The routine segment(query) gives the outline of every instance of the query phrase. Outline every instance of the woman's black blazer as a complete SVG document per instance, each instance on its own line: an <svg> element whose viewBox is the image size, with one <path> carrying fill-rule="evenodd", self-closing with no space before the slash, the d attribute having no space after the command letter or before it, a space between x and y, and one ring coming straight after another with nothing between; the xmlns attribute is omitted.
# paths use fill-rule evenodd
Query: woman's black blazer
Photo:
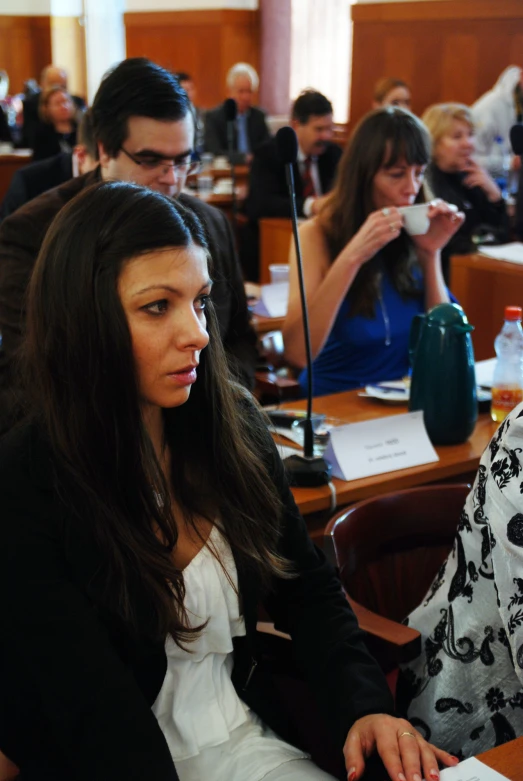
<svg viewBox="0 0 523 781"><path fill-rule="evenodd" d="M10 433L0 445L0 749L21 767L24 781L175 781L178 777L164 738L151 709L165 677L166 661L163 644L150 641L146 633L137 634L107 609L97 577L100 556L89 530L61 501L56 489L57 468L48 445L36 426L31 423ZM273 591L263 602L278 627L291 633L296 657L336 734L340 749L352 721L370 712L393 712L393 702L383 675L364 647L361 631L343 595L340 584L321 552L312 544L285 481L282 464L268 434L266 459L286 505L280 552L294 561L300 577L275 582ZM282 726L261 666L250 676L257 653L255 626L260 595L258 585L251 572L241 571L237 574L248 636L236 639L233 681L240 696L274 728ZM138 589L132 596L140 624L147 628L150 605Z"/></svg>

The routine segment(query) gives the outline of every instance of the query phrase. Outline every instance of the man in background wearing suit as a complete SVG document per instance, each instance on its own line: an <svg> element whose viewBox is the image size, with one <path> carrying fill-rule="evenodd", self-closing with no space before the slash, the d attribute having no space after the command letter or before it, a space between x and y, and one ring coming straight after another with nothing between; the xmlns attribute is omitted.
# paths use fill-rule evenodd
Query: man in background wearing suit
<svg viewBox="0 0 523 781"><path fill-rule="evenodd" d="M83 115L78 128L78 142L72 153L61 153L50 158L27 165L19 169L13 174L10 185L0 209L0 221L4 219L26 203L41 194L65 182L74 177L84 175L98 166L98 152L93 133L91 113L89 109Z"/></svg>
<svg viewBox="0 0 523 781"><path fill-rule="evenodd" d="M338 163L342 153L340 148L331 142L333 130L333 108L329 100L319 92L307 89L299 95L292 108L291 122L298 139L298 161L294 168L297 213L299 217L308 217L317 213L326 195L332 187ZM259 282L259 219L265 217L291 218L291 207L286 180L285 167L278 159L276 140L272 139L255 152L251 166L248 195L245 208L249 221L242 227L239 238L240 258L245 278L254 282Z"/></svg>
<svg viewBox="0 0 523 781"><path fill-rule="evenodd" d="M298 162L294 169L298 217L308 217L318 212L322 202L322 198L332 187L338 163L342 153L340 148L331 142L333 130L333 108L329 100L319 92L308 89L299 95L292 108L291 122L298 139ZM250 172L249 193L246 206L247 214L252 221L263 217L291 217L291 209L284 166L278 159L276 142L274 138L255 153Z"/></svg>
<svg viewBox="0 0 523 781"><path fill-rule="evenodd" d="M250 162L253 152L264 143L270 139L270 133L266 124L265 113L260 109L252 106L253 98L259 86L259 78L253 67L246 63L238 63L229 70L227 77L228 96L236 101L238 111L234 129L234 140L233 149L235 153L234 163ZM205 118L204 151L217 155L228 155L227 128L227 120L224 103L207 113Z"/></svg>
<svg viewBox="0 0 523 781"><path fill-rule="evenodd" d="M245 385L252 386L257 362L256 335L250 323L242 277L237 258L230 224L224 213L198 199L182 193L186 178L193 165L191 157L194 140L194 128L188 97L174 76L164 69L143 58L129 58L104 76L92 105L94 135L98 146L100 165L93 171L75 178L33 199L4 220L0 227L0 332L4 341L0 355L0 435L15 424L19 412L21 391L16 362L24 331L26 289L37 257L49 226L61 208L86 187L103 179L133 182L177 199L199 217L205 229L213 262L213 284L212 298L224 347L232 370Z"/></svg>

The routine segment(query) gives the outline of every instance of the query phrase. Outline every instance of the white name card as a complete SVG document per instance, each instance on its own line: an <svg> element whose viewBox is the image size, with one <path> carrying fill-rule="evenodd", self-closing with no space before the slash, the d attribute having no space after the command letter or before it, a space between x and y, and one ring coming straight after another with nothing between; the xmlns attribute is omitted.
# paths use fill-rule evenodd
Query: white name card
<svg viewBox="0 0 523 781"><path fill-rule="evenodd" d="M258 315L266 317L285 317L287 313L289 290L289 282L280 282L261 286L260 297L253 308L253 312Z"/></svg>
<svg viewBox="0 0 523 781"><path fill-rule="evenodd" d="M460 763L456 767L446 768L440 772L440 777L441 781L509 781L508 778L489 767L482 762L475 758L470 758Z"/></svg>
<svg viewBox="0 0 523 781"><path fill-rule="evenodd" d="M333 475L343 480L352 480L424 464L438 461L439 458L430 441L425 428L422 410L404 414L355 423L333 428L330 433L330 442L324 456L332 462Z"/></svg>

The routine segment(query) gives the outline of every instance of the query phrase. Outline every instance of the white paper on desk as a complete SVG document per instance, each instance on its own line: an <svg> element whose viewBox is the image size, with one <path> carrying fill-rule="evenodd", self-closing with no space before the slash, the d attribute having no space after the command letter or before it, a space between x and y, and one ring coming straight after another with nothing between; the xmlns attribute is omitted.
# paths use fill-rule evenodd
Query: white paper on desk
<svg viewBox="0 0 523 781"><path fill-rule="evenodd" d="M289 456L294 455L303 455L302 450L299 450L296 448L280 444L281 443L276 443L276 447L279 453L281 459L283 460Z"/></svg>
<svg viewBox="0 0 523 781"><path fill-rule="evenodd" d="M289 282L280 282L274 284L262 285L259 299L253 308L253 312L258 315L266 317L283 317L287 314L289 290Z"/></svg>
<svg viewBox="0 0 523 781"><path fill-rule="evenodd" d="M470 758L460 763L457 766L445 769L440 772L440 781L509 781L509 779L486 765L482 762L475 758Z"/></svg>
<svg viewBox="0 0 523 781"><path fill-rule="evenodd" d="M344 480L352 480L437 461L439 458L430 441L425 428L422 411L408 413L370 420L337 427L331 430L329 444L324 455L326 459L331 460L334 476Z"/></svg>
<svg viewBox="0 0 523 781"><path fill-rule="evenodd" d="M519 242L513 242L503 245L492 246L482 245L478 247L479 251L481 254L492 258L520 264L523 264L523 243Z"/></svg>
<svg viewBox="0 0 523 781"><path fill-rule="evenodd" d="M488 388L492 388L493 382L493 374L497 358L492 358L476 362L475 367L476 385L479 387Z"/></svg>

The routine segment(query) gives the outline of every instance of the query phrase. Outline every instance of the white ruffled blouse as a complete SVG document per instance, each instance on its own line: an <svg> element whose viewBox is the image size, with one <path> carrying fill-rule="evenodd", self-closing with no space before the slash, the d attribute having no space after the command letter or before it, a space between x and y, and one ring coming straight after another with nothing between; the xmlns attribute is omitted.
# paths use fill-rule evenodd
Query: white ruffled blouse
<svg viewBox="0 0 523 781"><path fill-rule="evenodd" d="M239 611L236 568L230 547L214 525L207 542L183 571L186 589L185 604L191 625L196 626L208 622L195 639L180 649L169 636L166 642L167 670L163 684L152 709L164 734L181 779L198 778L209 771L214 778L236 776L227 765L234 753L236 766L243 753L244 757L242 780L261 778L269 771L290 760L305 758L305 754L277 738L238 697L231 680L233 661L233 637L245 635L245 625ZM224 764L219 773L216 761ZM212 750L221 745L221 751Z"/></svg>

